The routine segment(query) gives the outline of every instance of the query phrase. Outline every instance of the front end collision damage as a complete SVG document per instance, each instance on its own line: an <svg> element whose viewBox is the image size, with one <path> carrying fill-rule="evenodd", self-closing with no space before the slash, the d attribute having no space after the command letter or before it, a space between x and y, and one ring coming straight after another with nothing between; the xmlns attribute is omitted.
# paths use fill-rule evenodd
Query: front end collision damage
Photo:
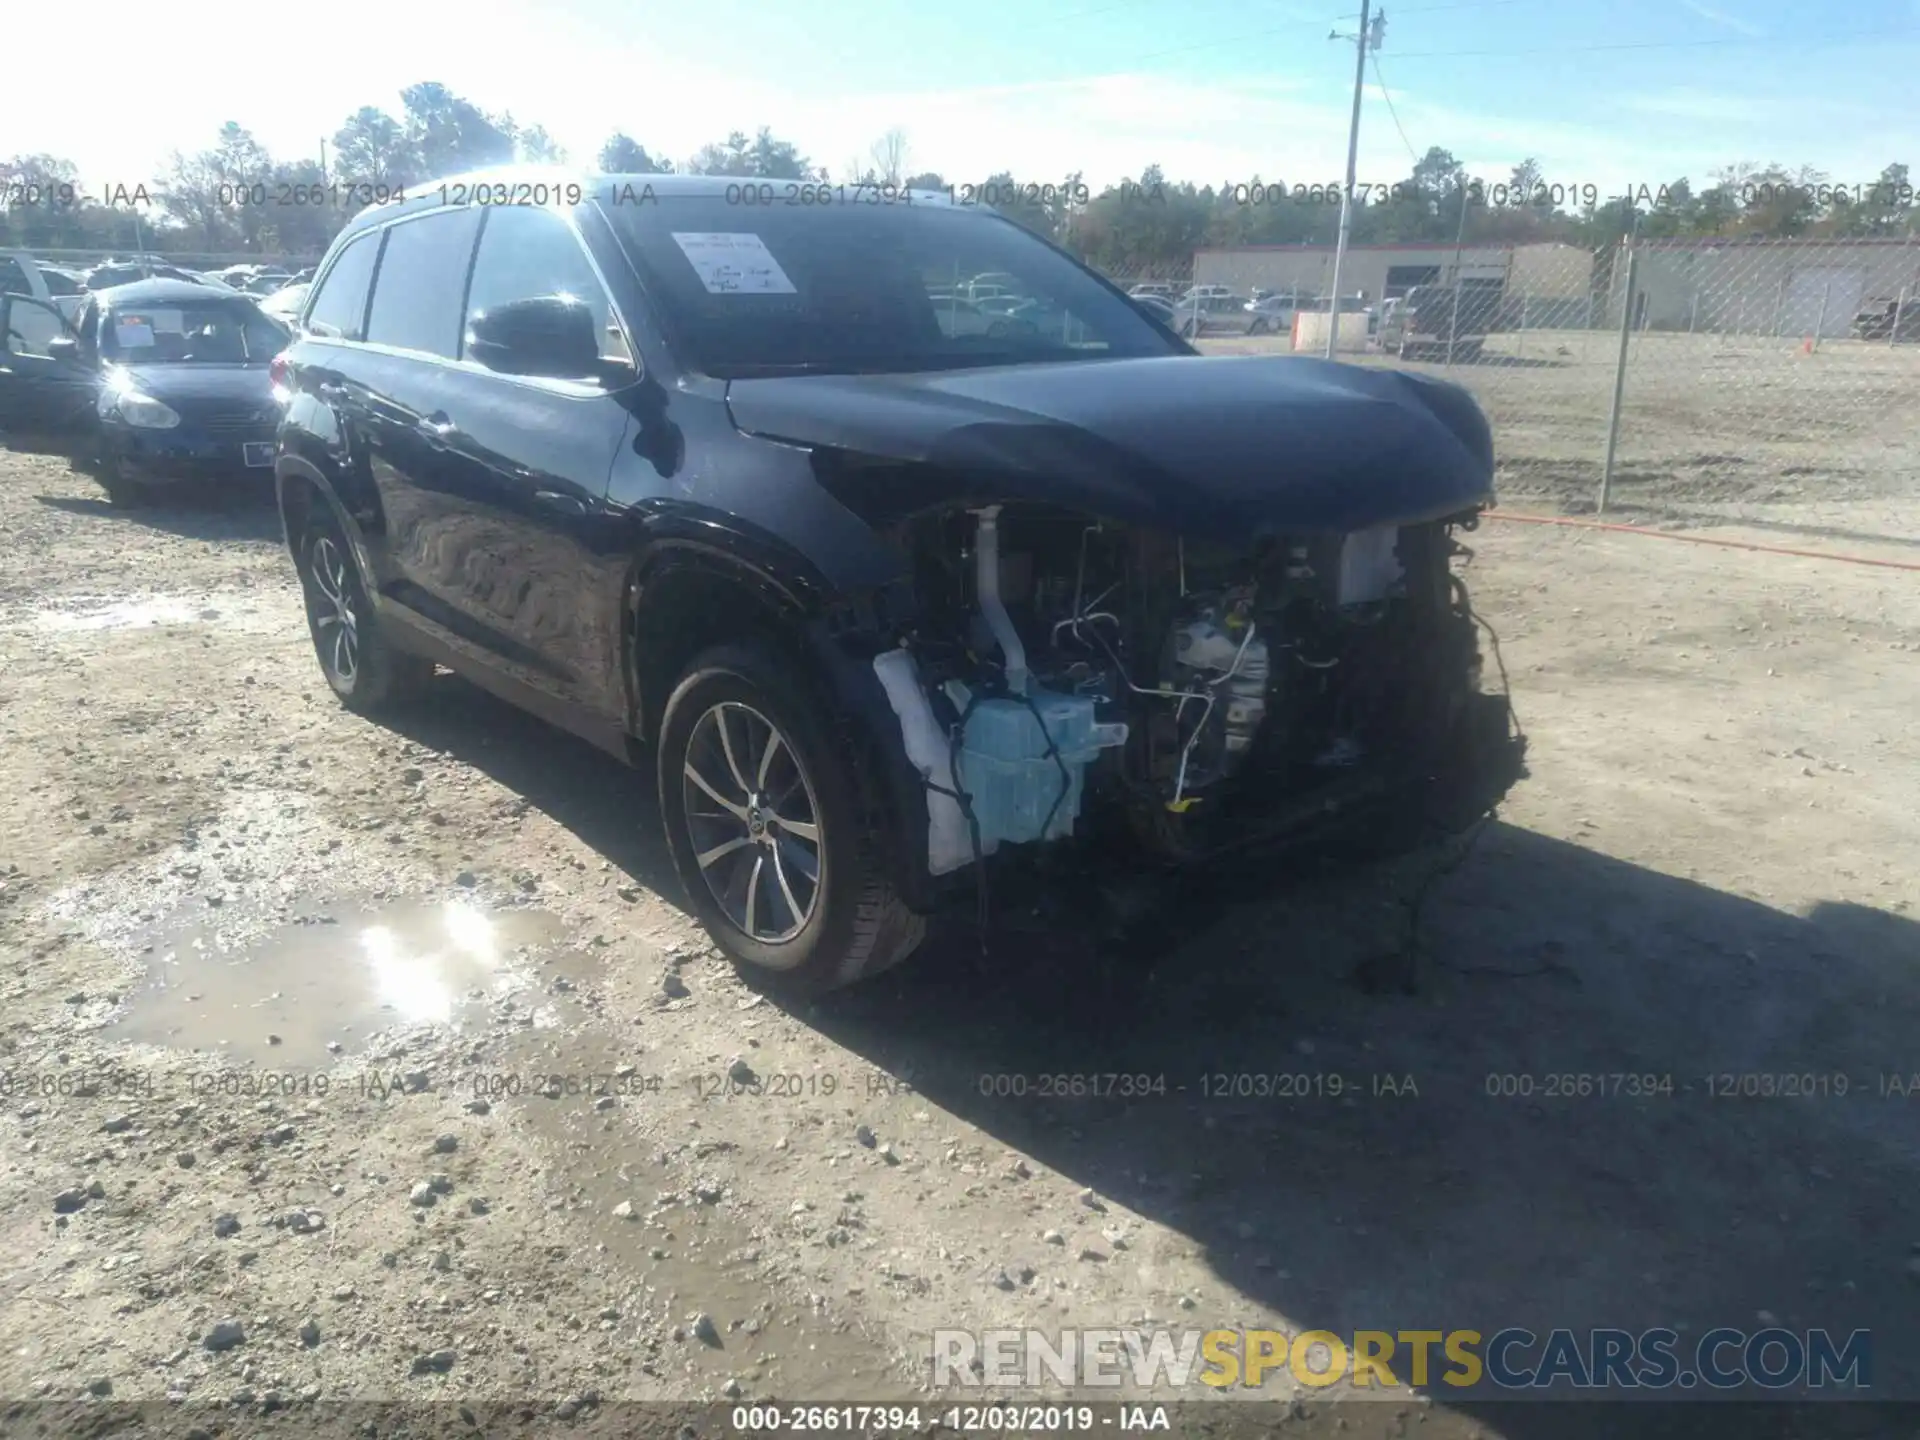
<svg viewBox="0 0 1920 1440"><path fill-rule="evenodd" d="M1477 619L1451 564L1491 496L1492 438L1480 409L1461 387L1406 374L1323 364L1185 360L895 376L798 377L732 382L726 399L736 427L772 451L785 451L831 504L815 524L855 543L819 546L821 586L789 612L845 714L871 746L901 892L916 909L932 909L988 864L1003 840L1027 857L1052 847L1031 841L1123 839L1150 860L1177 865L1311 837L1343 817L1413 811L1452 829L1484 813L1524 771L1524 745L1504 695L1481 693Z"/></svg>
<svg viewBox="0 0 1920 1440"><path fill-rule="evenodd" d="M925 839L914 848L934 886L997 849L976 811L983 763L963 702L948 701L958 671L982 695L1090 697L1101 725L1121 738L1086 769L1087 824L1004 837L1017 841L1126 835L1140 859L1183 865L1305 841L1339 823L1395 812L1437 832L1457 831L1480 817L1524 774L1524 745L1505 693L1483 691L1477 615L1448 564L1475 515L1270 546L1263 561L1219 555L1083 517L1012 506L970 508L919 522L973 537L973 550L955 570L974 573L996 551L1001 514L1011 514L1019 544L1032 547L1035 527L1108 539L1131 559L1166 562L1162 595L1143 573L1091 590L1075 575L1072 605L1051 608L1030 547L1009 556L1002 569L1021 572L1014 599L1021 623L1008 623L999 587L975 579L968 598L978 611L971 635L948 640L954 613L926 594L918 623L892 640L876 635L870 663L888 699L895 733L921 789L910 828ZM1041 805L1069 791L1067 770L1028 750L1029 774ZM1264 569L1272 596L1236 566ZM1056 552L1052 564L1078 570L1074 557ZM1056 599L1069 582L1055 574Z"/></svg>

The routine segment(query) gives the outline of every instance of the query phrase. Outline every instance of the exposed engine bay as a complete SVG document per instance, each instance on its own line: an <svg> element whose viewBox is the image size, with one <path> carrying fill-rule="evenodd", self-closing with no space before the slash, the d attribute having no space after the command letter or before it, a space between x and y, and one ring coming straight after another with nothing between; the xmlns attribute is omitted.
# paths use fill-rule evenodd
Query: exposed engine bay
<svg viewBox="0 0 1920 1440"><path fill-rule="evenodd" d="M1176 862L1202 858L1396 781L1431 779L1462 763L1461 745L1508 738L1505 697L1483 696L1476 620L1451 564L1476 516L1226 549L1026 503L950 510L901 522L896 538L911 556L919 620L908 635L873 661L929 793L928 870L948 874L1011 844L1054 841L1122 825L1154 856Z"/></svg>

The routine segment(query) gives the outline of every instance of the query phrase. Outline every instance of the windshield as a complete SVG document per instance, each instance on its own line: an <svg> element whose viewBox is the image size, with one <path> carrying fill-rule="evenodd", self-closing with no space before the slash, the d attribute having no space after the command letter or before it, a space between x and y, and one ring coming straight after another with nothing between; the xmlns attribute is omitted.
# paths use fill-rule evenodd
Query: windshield
<svg viewBox="0 0 1920 1440"><path fill-rule="evenodd" d="M1072 261L1009 221L982 211L926 203L750 208L713 196L672 196L609 208L686 362L724 379L791 370L839 373L948 369L1043 360L1095 359L1180 353L1167 335ZM966 301L968 293L978 300L996 294L1038 304L987 310Z"/></svg>
<svg viewBox="0 0 1920 1440"><path fill-rule="evenodd" d="M288 332L251 307L227 303L174 303L114 310L105 317L100 344L102 356L122 365L178 364L266 364L285 345Z"/></svg>

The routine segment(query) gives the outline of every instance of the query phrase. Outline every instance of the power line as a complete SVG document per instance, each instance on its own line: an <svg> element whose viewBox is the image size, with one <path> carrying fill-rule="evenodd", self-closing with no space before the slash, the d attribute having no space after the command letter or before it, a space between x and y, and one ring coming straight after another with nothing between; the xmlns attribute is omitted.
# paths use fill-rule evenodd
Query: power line
<svg viewBox="0 0 1920 1440"><path fill-rule="evenodd" d="M1295 25L1268 29L1259 32L1155 52L1136 57L1125 63L1132 64L1187 53L1197 50L1209 49L1246 42L1296 30L1300 22Z"/></svg>
<svg viewBox="0 0 1920 1440"><path fill-rule="evenodd" d="M1413 52L1396 52L1396 59L1517 57L1692 48L1722 45L1779 44L1805 48L1855 40L1920 38L1920 29L1908 28L1835 32L1817 36L1731 36L1679 41L1624 42L1583 45L1555 45L1505 50L1495 49ZM1296 25L1263 30L1141 55L1125 63L1132 64L1196 51L1240 44L1295 30Z"/></svg>
<svg viewBox="0 0 1920 1440"><path fill-rule="evenodd" d="M1625 42L1572 46L1558 45L1506 50L1495 49L1421 52L1397 52L1397 60L1421 58L1524 57L1540 55L1671 49L1744 44L1787 44L1802 48L1852 40L1875 39L1920 38L1920 30L1908 28L1836 32L1814 37L1780 36L1731 36L1679 41Z"/></svg>
<svg viewBox="0 0 1920 1440"><path fill-rule="evenodd" d="M1401 124L1378 63L1376 51L1371 56L1377 83L1396 130L1415 165L1419 164L1420 158Z"/></svg>

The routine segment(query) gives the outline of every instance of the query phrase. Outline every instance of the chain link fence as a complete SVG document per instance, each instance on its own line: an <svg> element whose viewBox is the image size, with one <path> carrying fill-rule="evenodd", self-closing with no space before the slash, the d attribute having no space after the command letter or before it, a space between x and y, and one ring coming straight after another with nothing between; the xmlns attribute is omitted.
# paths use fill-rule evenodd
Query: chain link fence
<svg viewBox="0 0 1920 1440"><path fill-rule="evenodd" d="M1502 501L1533 501L1571 512L1614 510L1740 520L1791 515L1799 521L1920 537L1920 236L1894 239L1772 240L1721 239L1643 240L1593 251L1558 244L1440 251L1371 247L1348 257L1349 291L1341 320L1340 359L1446 375L1472 389L1494 425ZM1322 354L1329 307L1313 281L1327 273L1319 251L1244 254L1239 270L1200 302L1199 348L1213 353ZM1211 280L1205 251L1195 271L1203 285Z"/></svg>

